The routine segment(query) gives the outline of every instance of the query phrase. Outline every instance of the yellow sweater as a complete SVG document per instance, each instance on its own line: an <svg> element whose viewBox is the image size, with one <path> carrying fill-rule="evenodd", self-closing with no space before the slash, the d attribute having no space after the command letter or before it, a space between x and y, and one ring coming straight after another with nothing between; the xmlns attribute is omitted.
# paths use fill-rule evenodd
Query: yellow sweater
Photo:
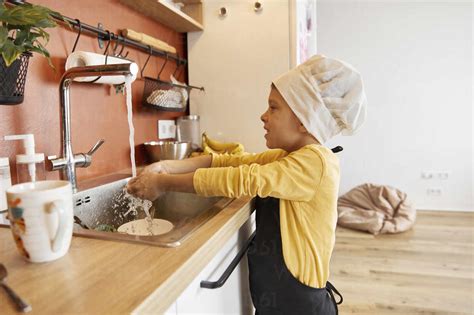
<svg viewBox="0 0 474 315"><path fill-rule="evenodd" d="M339 182L339 160L331 150L320 145L308 145L289 154L282 150L271 150L258 154L252 154L241 156L234 156L214 155L211 167L196 170L193 180L194 188L198 194L208 196L221 196L234 197L247 196L274 197L280 199L280 226L284 260L287 267L294 277L304 284L313 287L324 287L329 276L329 264L335 241L335 231L337 219L337 201Z"/></svg>

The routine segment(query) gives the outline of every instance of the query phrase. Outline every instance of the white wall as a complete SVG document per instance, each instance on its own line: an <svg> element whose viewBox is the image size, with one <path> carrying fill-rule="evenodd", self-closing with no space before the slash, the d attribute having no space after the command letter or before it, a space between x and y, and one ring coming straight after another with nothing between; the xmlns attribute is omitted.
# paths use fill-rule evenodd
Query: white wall
<svg viewBox="0 0 474 315"><path fill-rule="evenodd" d="M406 192L419 209L474 210L473 193L473 73L473 10L471 1L393 1L318 0L317 15L317 40L318 52L347 61L356 67L363 75L368 99L368 118L360 133L352 137L338 137L330 141L329 146L342 145L345 150L340 154L342 175L341 194L359 184L367 182L394 186ZM446 180L421 178L421 171L450 171L450 177ZM442 188L441 196L429 196L426 191L430 188Z"/></svg>
<svg viewBox="0 0 474 315"><path fill-rule="evenodd" d="M188 33L188 72L190 85L205 86L205 94L194 90L190 95L190 110L192 114L200 115L201 130L207 132L210 137L223 141L240 141L248 152L259 152L265 149L264 129L260 117L266 109L272 79L289 70L289 6L287 0L263 1L263 11L254 12L254 1L228 0L205 0L203 5L204 32ZM218 14L220 7L227 7L227 16L221 18Z"/></svg>

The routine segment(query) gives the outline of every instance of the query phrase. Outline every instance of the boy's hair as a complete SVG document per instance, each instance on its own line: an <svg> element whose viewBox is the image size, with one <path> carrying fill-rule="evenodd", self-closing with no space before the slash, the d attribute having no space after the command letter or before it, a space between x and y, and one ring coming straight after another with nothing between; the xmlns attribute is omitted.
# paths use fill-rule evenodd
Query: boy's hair
<svg viewBox="0 0 474 315"><path fill-rule="evenodd" d="M272 81L272 86L278 90L289 106L307 130L322 144L337 134L352 135L358 130L365 120L367 101L361 76L351 65L339 60L329 58L323 55L315 55L302 64Z"/></svg>

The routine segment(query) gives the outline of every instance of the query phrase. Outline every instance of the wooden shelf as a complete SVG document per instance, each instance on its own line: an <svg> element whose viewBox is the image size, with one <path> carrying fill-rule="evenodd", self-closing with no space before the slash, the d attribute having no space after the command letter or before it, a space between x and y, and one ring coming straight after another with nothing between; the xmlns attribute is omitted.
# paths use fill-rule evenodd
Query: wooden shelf
<svg viewBox="0 0 474 315"><path fill-rule="evenodd" d="M202 4L201 0L188 0L180 1L186 5L180 10L179 10L162 0L121 0L119 1L145 15L150 17L163 24L181 33L186 32L203 31L202 18Z"/></svg>

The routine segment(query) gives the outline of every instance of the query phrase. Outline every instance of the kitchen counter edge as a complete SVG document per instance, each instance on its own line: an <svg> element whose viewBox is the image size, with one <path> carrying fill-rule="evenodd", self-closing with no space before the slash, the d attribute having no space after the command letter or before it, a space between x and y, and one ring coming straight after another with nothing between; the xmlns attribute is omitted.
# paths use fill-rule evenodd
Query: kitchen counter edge
<svg viewBox="0 0 474 315"><path fill-rule="evenodd" d="M18 253L8 227L0 225L0 238L2 242L2 261L7 267L9 272L8 283L21 296L33 306L31 314L56 313L70 314L77 313L99 314L108 313L159 314L164 313L234 234L249 218L254 208L254 199L249 196L235 199L215 216L198 228L192 237L176 248L167 248L138 244L92 239L74 236L70 249L67 255L53 262L38 264L29 263L23 260ZM1 305L6 305L5 314L18 314L3 292L0 296ZM62 299L55 293L63 289ZM96 269L98 264L103 269Z"/></svg>

